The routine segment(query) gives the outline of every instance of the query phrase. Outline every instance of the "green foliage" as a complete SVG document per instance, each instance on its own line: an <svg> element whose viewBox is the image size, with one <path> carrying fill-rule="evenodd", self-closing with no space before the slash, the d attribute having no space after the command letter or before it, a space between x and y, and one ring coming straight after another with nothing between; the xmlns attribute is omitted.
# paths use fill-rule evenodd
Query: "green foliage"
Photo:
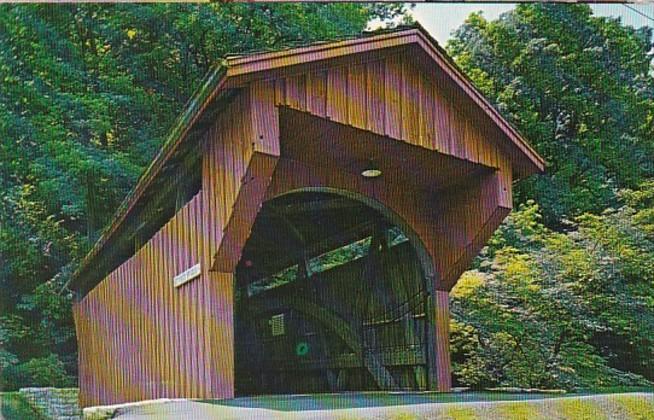
<svg viewBox="0 0 654 420"><path fill-rule="evenodd" d="M553 227L562 226L564 221L586 212L601 213L605 208L615 205L617 188L634 188L654 173L654 81L651 76L652 31L648 28L635 29L622 25L618 19L593 16L590 7L586 5L522 4L495 21L489 22L480 14L472 14L448 44L448 49L457 62L503 114L516 125L548 162L546 175L532 178L521 183L516 192L518 200L536 199L541 205L546 224Z"/></svg>
<svg viewBox="0 0 654 420"><path fill-rule="evenodd" d="M1 380L5 389L17 389L23 387L43 386L66 387L72 386L75 382L73 378L67 373L63 362L56 354L50 354L46 357L34 358L26 362L8 366L2 372Z"/></svg>
<svg viewBox="0 0 654 420"><path fill-rule="evenodd" d="M17 392L0 392L0 417L6 420L41 420L44 418L36 412L25 398Z"/></svg>
<svg viewBox="0 0 654 420"><path fill-rule="evenodd" d="M61 290L73 269L158 150L175 117L210 66L227 54L270 49L359 34L373 17L393 17L403 12L403 5L311 4L251 5L247 4L62 5L0 5L0 214L0 290L0 365L19 377L4 377L7 383L66 381L55 372L47 372L38 364L50 360L49 352L56 353L71 375L76 374L76 346L70 310L71 297Z"/></svg>
<svg viewBox="0 0 654 420"><path fill-rule="evenodd" d="M647 232L648 225L642 223L642 213L649 210L647 199L652 192L652 183L645 183L642 189L620 193L625 197L622 207L599 215L583 214L570 223L570 232L560 233L550 230L542 224L539 206L532 202L526 203L511 215L479 258L478 269L464 274L452 293L452 346L456 377L461 383L475 387L506 386L553 388L590 388L651 384L654 374L650 362L654 357L654 242Z"/></svg>
<svg viewBox="0 0 654 420"><path fill-rule="evenodd" d="M475 270L464 275L452 294L454 314L452 344L456 379L461 383L477 387L502 385L532 387L592 388L649 384L654 378L650 361L654 358L654 210L654 82L651 63L652 33L650 28L634 29L615 19L594 16L587 5L522 4L491 23L478 14L472 14L447 46L450 52L475 83L524 134L548 162L547 174L525 180L516 187L516 201L521 205L500 228L476 263Z"/></svg>

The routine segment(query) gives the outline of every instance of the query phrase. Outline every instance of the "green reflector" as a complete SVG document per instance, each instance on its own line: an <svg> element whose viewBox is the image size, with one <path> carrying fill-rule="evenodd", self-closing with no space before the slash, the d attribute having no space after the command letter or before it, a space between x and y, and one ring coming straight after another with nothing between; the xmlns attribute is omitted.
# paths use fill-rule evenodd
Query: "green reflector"
<svg viewBox="0 0 654 420"><path fill-rule="evenodd" d="M305 342L299 342L296 346L296 355L300 356L304 356L308 354L309 350L309 344Z"/></svg>

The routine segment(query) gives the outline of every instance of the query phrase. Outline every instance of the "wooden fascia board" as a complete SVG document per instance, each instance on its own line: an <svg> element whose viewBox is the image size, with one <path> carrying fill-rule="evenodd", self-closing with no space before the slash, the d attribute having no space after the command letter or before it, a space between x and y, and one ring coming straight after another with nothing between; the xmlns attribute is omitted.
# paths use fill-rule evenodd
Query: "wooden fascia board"
<svg viewBox="0 0 654 420"><path fill-rule="evenodd" d="M227 58L227 77L233 78L280 68L343 57L381 49L396 47L416 42L416 35L420 32L414 29L405 31L329 43L274 52L257 54L252 56Z"/></svg>

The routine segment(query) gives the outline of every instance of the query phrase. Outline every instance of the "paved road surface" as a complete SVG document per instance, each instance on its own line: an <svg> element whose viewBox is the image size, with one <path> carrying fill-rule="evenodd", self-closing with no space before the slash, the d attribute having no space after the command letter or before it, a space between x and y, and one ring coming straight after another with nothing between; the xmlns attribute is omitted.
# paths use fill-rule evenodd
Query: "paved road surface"
<svg viewBox="0 0 654 420"><path fill-rule="evenodd" d="M654 393L631 393L629 394L612 394L509 401L449 403L431 403L315 410L294 410L286 411L269 409L219 405L210 403L190 401L178 401L159 403L121 409L115 417L121 420L166 419L225 419L251 419L255 420L276 419L393 419L398 420L421 419L553 419L585 419L589 420L602 419L654 419Z"/></svg>

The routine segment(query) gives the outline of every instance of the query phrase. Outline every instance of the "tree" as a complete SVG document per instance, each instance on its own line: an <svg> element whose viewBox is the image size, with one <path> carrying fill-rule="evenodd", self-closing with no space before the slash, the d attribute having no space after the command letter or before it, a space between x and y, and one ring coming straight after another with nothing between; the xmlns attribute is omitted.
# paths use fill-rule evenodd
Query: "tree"
<svg viewBox="0 0 654 420"><path fill-rule="evenodd" d="M646 179L654 176L654 81L651 74L652 29L645 27L637 29L622 25L619 19L592 16L591 8L586 5L522 4L491 23L480 14L471 15L448 44L448 49L456 61L503 114L510 119L544 157L548 163L546 176L530 178L520 184L516 192L518 203L535 198L541 205L545 222L550 227L564 228L564 221L588 211L597 214L616 203L616 191L621 188L635 188Z"/></svg>
<svg viewBox="0 0 654 420"><path fill-rule="evenodd" d="M0 367L3 371L30 372L22 381L40 383L57 372L34 372L54 357L63 360L71 374L76 367L74 331L70 314L70 296L59 292L69 275L157 151L173 121L209 66L229 53L243 53L359 34L373 17L393 17L404 12L403 5L314 4L246 5L242 4L80 5L0 5L0 125L0 281L0 302ZM15 380L11 386L29 385Z"/></svg>
<svg viewBox="0 0 654 420"><path fill-rule="evenodd" d="M654 80L652 76L652 29L623 26L619 19L595 17L588 5L523 4L490 23L480 14L472 14L447 46L456 61L502 113L513 122L549 163L545 174L522 181L515 190L516 210L499 230L476 263L476 269L465 274L452 293L453 326L452 341L455 376L460 383L477 387L503 385L533 387L593 388L608 386L651 384L654 377L650 362L654 357L654 271L652 179L654 175Z"/></svg>
<svg viewBox="0 0 654 420"><path fill-rule="evenodd" d="M539 206L531 201L512 214L493 238L477 263L476 269L465 274L452 292L453 332L452 336L456 378L462 383L474 386L513 386L573 389L631 385L652 385L654 373L650 362L654 357L654 238L648 217L651 212L652 182L647 182L640 189L619 192L619 209L609 209L601 215L583 214L574 220L566 233L552 231L543 225Z"/></svg>

